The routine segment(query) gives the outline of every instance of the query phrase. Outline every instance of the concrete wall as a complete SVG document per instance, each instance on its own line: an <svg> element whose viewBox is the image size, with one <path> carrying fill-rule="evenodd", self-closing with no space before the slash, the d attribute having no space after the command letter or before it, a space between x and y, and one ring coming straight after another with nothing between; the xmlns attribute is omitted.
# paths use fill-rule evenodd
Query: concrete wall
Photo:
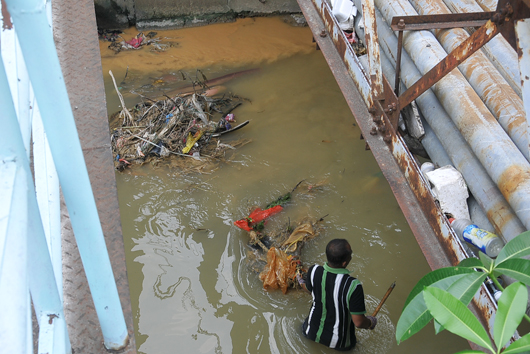
<svg viewBox="0 0 530 354"><path fill-rule="evenodd" d="M234 21L237 17L260 16L278 14L300 13L300 9L296 0L94 0L98 25L99 29L120 29L135 25L139 30L158 29L165 29L196 26L219 22L225 22Z"/></svg>

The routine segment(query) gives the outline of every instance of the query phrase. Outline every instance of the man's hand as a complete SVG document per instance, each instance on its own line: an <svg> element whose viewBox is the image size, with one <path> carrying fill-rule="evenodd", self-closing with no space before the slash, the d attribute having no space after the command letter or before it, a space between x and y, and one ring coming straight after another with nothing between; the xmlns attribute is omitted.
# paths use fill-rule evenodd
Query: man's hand
<svg viewBox="0 0 530 354"><path fill-rule="evenodd" d="M371 330L375 328L377 322L376 318L372 316L358 315L352 314L351 316L354 324L357 328L367 329L371 329Z"/></svg>
<svg viewBox="0 0 530 354"><path fill-rule="evenodd" d="M371 330L373 330L377 324L377 318L372 316L366 316L366 318L368 318L370 320L371 324L369 328Z"/></svg>
<svg viewBox="0 0 530 354"><path fill-rule="evenodd" d="M301 286L306 283L305 282L305 281L300 273L297 273L296 276L296 278L300 286Z"/></svg>

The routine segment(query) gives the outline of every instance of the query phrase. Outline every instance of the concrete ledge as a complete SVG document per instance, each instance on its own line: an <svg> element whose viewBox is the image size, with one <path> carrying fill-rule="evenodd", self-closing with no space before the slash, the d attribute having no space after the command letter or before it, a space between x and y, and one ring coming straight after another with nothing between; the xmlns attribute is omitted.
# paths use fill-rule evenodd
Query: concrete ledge
<svg viewBox="0 0 530 354"><path fill-rule="evenodd" d="M233 21L239 17L250 17L297 13L301 12L297 0L196 0L192 1L176 0L172 1L166 0L94 0L98 29L120 29L135 25L139 30L156 29L169 29L198 26L215 23Z"/></svg>

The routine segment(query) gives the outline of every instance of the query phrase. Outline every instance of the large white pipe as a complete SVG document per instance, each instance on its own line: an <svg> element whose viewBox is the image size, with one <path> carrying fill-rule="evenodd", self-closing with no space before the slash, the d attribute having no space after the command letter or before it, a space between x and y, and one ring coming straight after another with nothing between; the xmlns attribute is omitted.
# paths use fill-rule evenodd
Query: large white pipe
<svg viewBox="0 0 530 354"><path fill-rule="evenodd" d="M472 193L490 217L492 223L507 240L516 236L525 229L514 212L471 149L460 133L451 119L431 90L428 90L416 100L425 117L426 117L438 136L444 136L443 143L454 164L464 176ZM397 38L382 17L381 13L376 9L378 28L378 36L382 51L391 61L395 66L397 47ZM410 86L419 79L422 75L405 50L402 57L402 72L401 77L407 86ZM425 44L417 49L426 50L432 48ZM453 92L454 96L458 96L461 92ZM359 33L361 39L363 34Z"/></svg>
<svg viewBox="0 0 530 354"><path fill-rule="evenodd" d="M436 95L455 124L483 166L527 229L530 229L530 164L509 138L479 97L460 72L455 69L432 87ZM406 32L403 37L404 47L419 70L424 74L441 61L447 54L431 32L423 31ZM376 0L376 5L388 23L395 16L413 15L417 14L409 2L392 0Z"/></svg>
<svg viewBox="0 0 530 354"><path fill-rule="evenodd" d="M527 123L522 99L507 82L482 51L478 51L460 64L458 68L481 98L525 157L530 161L530 156L528 146ZM439 30L433 31L437 38L447 52L451 52L470 36L462 27L453 29ZM420 15L445 14L452 13L441 0L431 0L427 2L420 0L409 0Z"/></svg>
<svg viewBox="0 0 530 354"><path fill-rule="evenodd" d="M482 49L491 61L518 95L521 96L520 75L517 64L518 62L517 54L510 44L505 40L503 36L499 34L486 44ZM482 12L483 10L477 3L475 0L444 0L444 2L453 13L459 13ZM422 4L427 3L425 0Z"/></svg>

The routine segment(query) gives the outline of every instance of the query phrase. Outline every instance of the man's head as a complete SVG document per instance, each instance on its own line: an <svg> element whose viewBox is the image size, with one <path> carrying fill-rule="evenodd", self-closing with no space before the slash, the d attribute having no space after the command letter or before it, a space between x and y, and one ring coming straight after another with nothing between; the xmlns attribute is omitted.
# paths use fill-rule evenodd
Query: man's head
<svg viewBox="0 0 530 354"><path fill-rule="evenodd" d="M329 266L335 268L345 268L348 264L350 262L352 253L351 247L347 240L343 239L332 239L328 244L326 248L326 255Z"/></svg>

